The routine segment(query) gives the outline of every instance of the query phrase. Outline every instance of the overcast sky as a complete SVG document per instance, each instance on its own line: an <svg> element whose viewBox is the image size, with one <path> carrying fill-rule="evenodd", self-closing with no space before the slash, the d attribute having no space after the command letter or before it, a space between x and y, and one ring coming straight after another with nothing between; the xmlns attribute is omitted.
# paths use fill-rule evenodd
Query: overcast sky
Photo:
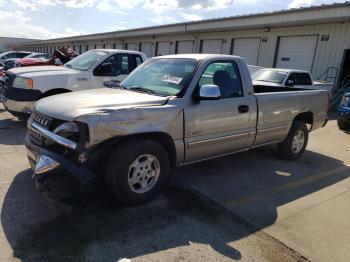
<svg viewBox="0 0 350 262"><path fill-rule="evenodd" d="M326 4L345 1L327 0L0 0L0 36L19 37L38 38L43 39L91 33L113 31L172 23L230 16L293 8L304 6Z"/></svg>

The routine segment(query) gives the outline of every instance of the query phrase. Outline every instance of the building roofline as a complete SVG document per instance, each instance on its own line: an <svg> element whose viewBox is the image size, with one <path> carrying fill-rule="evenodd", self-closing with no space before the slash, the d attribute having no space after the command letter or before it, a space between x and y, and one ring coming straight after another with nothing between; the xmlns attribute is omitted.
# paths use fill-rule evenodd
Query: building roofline
<svg viewBox="0 0 350 262"><path fill-rule="evenodd" d="M287 9L257 13L248 14L232 16L217 18L205 19L197 21L186 22L167 24L156 26L136 28L116 31L103 32L99 33L85 34L73 36L58 38L47 39L32 41L18 43L18 45L34 44L38 44L61 41L59 42L68 41L78 41L82 38L96 37L104 35L111 35L133 33L133 32L154 30L166 28L177 27L182 27L186 28L193 25L197 25L214 22L218 22L233 21L254 18L273 16L279 15L300 13L310 11L315 11L322 10L339 8L344 7L350 7L350 2L347 1L343 3L335 3L327 5L312 6L306 7ZM152 35L148 33L143 35ZM114 38L119 38L117 37L111 37ZM350 22L350 15L349 20Z"/></svg>

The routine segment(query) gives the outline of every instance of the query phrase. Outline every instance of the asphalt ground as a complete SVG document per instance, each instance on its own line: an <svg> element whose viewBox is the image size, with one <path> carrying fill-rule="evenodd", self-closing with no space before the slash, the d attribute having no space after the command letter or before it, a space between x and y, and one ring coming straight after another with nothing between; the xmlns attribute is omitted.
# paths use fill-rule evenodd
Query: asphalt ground
<svg viewBox="0 0 350 262"><path fill-rule="evenodd" d="M306 230L308 237L326 222L328 230L323 232L319 247L335 238L342 240L337 252L331 242L328 247L329 253L340 262L344 255L349 254L345 241L347 236L344 209L350 211L345 199L339 199L335 196L345 196L350 186L347 180L349 173L347 167L348 159L343 159L340 151L349 149L350 138L339 132L333 122L325 129L313 134L310 140L310 147L301 161L287 162L276 157L273 146L176 169L169 185L164 192L152 202L136 207L124 207L115 202L111 196L103 190L79 197L72 214L68 215L46 206L36 189L26 156L24 144L24 136L26 132L26 123L15 119L0 107L0 208L1 216L0 239L0 261L117 261L124 257L136 261L301 261L314 258L315 240L305 237L298 239L298 232ZM331 131L336 134L327 150L318 147L317 141L325 141L324 135L328 136ZM313 221L309 221L311 215L306 212L321 207ZM330 212L326 206L327 200L338 201ZM338 223L339 228L329 236L333 223ZM338 135L345 144L339 149ZM331 215L339 212L338 208L342 210L342 215ZM309 166L314 173L309 173ZM334 171L337 175L328 174ZM298 217L304 214L303 220ZM309 224L315 225L310 229Z"/></svg>

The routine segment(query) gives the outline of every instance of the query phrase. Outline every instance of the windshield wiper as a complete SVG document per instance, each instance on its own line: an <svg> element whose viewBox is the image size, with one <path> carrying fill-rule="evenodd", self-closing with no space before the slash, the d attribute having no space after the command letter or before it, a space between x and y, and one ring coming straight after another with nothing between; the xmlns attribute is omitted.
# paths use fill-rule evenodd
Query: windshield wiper
<svg viewBox="0 0 350 262"><path fill-rule="evenodd" d="M65 67L72 68L73 68L72 65L68 64L65 64Z"/></svg>
<svg viewBox="0 0 350 262"><path fill-rule="evenodd" d="M144 93L152 95L160 95L159 93L155 92L152 90L141 87L129 87L131 88L127 88L130 90Z"/></svg>

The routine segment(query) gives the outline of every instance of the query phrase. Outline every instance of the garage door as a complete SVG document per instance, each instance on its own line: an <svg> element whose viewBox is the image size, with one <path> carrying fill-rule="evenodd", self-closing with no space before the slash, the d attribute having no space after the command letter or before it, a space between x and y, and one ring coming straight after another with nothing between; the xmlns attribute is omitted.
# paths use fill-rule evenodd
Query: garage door
<svg viewBox="0 0 350 262"><path fill-rule="evenodd" d="M170 50L171 42L158 42L157 53L158 56L165 55L167 55L171 53Z"/></svg>
<svg viewBox="0 0 350 262"><path fill-rule="evenodd" d="M223 41L221 40L202 40L201 45L201 53L214 54L221 54L222 52Z"/></svg>
<svg viewBox="0 0 350 262"><path fill-rule="evenodd" d="M138 51L139 49L137 44L135 43L127 43L127 50L129 50Z"/></svg>
<svg viewBox="0 0 350 262"><path fill-rule="evenodd" d="M177 54L189 54L193 53L194 49L194 42L192 41L178 41L177 44Z"/></svg>
<svg viewBox="0 0 350 262"><path fill-rule="evenodd" d="M234 39L233 42L233 54L239 56L240 56L245 60L248 65L256 65L258 64L258 60L260 45L261 39L259 38L243 38L239 39Z"/></svg>
<svg viewBox="0 0 350 262"><path fill-rule="evenodd" d="M150 58L151 56L152 58L152 43L141 43L141 53L142 51L145 55L146 53L146 56Z"/></svg>
<svg viewBox="0 0 350 262"><path fill-rule="evenodd" d="M124 49L123 46L123 44L119 43L114 43L113 46L114 49Z"/></svg>
<svg viewBox="0 0 350 262"><path fill-rule="evenodd" d="M317 36L294 36L290 37L280 37L279 47L277 59L276 63L276 67L279 68L295 69L311 71L315 52L317 43Z"/></svg>

